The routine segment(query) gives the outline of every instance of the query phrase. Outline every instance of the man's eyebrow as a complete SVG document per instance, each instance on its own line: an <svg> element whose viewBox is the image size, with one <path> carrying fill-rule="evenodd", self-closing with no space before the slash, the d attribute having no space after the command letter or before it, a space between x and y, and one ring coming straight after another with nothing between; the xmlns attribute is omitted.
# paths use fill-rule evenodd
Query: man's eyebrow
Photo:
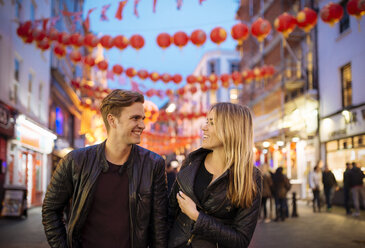
<svg viewBox="0 0 365 248"><path fill-rule="evenodd" d="M138 118L142 118L145 116L143 115L144 116L140 115L134 115L130 116L130 119L138 117Z"/></svg>

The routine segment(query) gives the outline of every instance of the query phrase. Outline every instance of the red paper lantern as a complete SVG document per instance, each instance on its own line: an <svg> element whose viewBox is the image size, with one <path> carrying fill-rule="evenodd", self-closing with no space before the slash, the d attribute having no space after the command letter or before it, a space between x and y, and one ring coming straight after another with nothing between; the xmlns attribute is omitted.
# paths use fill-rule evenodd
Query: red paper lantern
<svg viewBox="0 0 365 248"><path fill-rule="evenodd" d="M179 74L175 74L174 76L173 74L172 80L175 84L179 84L182 80L182 76Z"/></svg>
<svg viewBox="0 0 365 248"><path fill-rule="evenodd" d="M108 66L108 63L104 60L101 61L97 63L97 68L98 66L99 70L103 71L107 70Z"/></svg>
<svg viewBox="0 0 365 248"><path fill-rule="evenodd" d="M95 65L95 59L89 55L89 56L84 57L84 64L89 67L91 67Z"/></svg>
<svg viewBox="0 0 365 248"><path fill-rule="evenodd" d="M204 84L206 83L202 83L201 85L200 83L201 91L203 92L207 92L208 91L208 87Z"/></svg>
<svg viewBox="0 0 365 248"><path fill-rule="evenodd" d="M60 59L65 57L66 55L66 49L64 48L65 47L59 44L57 44L56 46L55 44L54 51L55 55Z"/></svg>
<svg viewBox="0 0 365 248"><path fill-rule="evenodd" d="M70 36L70 42L72 46L76 47L80 47L84 44L84 40L83 36L78 33L75 33Z"/></svg>
<svg viewBox="0 0 365 248"><path fill-rule="evenodd" d="M173 39L174 44L180 48L181 48L187 44L189 40L188 36L185 32L179 31L174 34Z"/></svg>
<svg viewBox="0 0 365 248"><path fill-rule="evenodd" d="M322 20L332 26L339 21L342 17L344 12L342 7L340 4L336 4L331 2L330 3L326 5L321 9L320 14Z"/></svg>
<svg viewBox="0 0 365 248"><path fill-rule="evenodd" d="M156 40L158 45L159 46L163 49L165 49L171 45L171 36L167 33L162 33L158 35Z"/></svg>
<svg viewBox="0 0 365 248"><path fill-rule="evenodd" d="M239 24L234 25L231 30L231 35L233 39L237 40L239 45L240 45L244 42L243 41L247 39L249 34L249 30L247 25L242 23L237 23Z"/></svg>
<svg viewBox="0 0 365 248"><path fill-rule="evenodd" d="M57 41L58 37L58 31L54 28L50 28L50 29L47 35L48 38L53 41Z"/></svg>
<svg viewBox="0 0 365 248"><path fill-rule="evenodd" d="M254 79L255 75L253 71L251 70L247 70L243 71L242 75L244 80L247 82L250 82Z"/></svg>
<svg viewBox="0 0 365 248"><path fill-rule="evenodd" d="M166 95L171 96L174 94L173 90L169 89L166 90Z"/></svg>
<svg viewBox="0 0 365 248"><path fill-rule="evenodd" d="M257 80L261 79L263 77L264 71L261 69L263 68L255 67L253 70L254 75L256 79Z"/></svg>
<svg viewBox="0 0 365 248"><path fill-rule="evenodd" d="M44 39L38 42L37 43L37 47L43 51L45 51L49 49L50 47L50 42L48 38L44 38Z"/></svg>
<svg viewBox="0 0 365 248"><path fill-rule="evenodd" d="M218 88L218 83L216 82L212 83L211 82L210 89L213 90L217 90Z"/></svg>
<svg viewBox="0 0 365 248"><path fill-rule="evenodd" d="M242 82L242 78L241 74L237 71L234 71L231 76L234 84L237 86Z"/></svg>
<svg viewBox="0 0 365 248"><path fill-rule="evenodd" d="M222 28L221 27L217 27L213 29L210 34L210 37L213 42L219 45L221 43L226 40L227 36L227 35L226 31Z"/></svg>
<svg viewBox="0 0 365 248"><path fill-rule="evenodd" d="M17 31L16 31L19 37L20 36L23 40L25 39L29 36L31 35L32 29L31 30L32 26L32 22L30 21L28 21L24 23L21 23L17 29Z"/></svg>
<svg viewBox="0 0 365 248"><path fill-rule="evenodd" d="M206 82L207 80L206 76L201 75L196 78L196 79L198 83L202 84Z"/></svg>
<svg viewBox="0 0 365 248"><path fill-rule="evenodd" d="M191 86L189 90L191 93L191 94L195 94L197 91L197 87L195 86Z"/></svg>
<svg viewBox="0 0 365 248"><path fill-rule="evenodd" d="M164 83L168 83L171 79L171 76L167 73L165 73L161 75L161 79Z"/></svg>
<svg viewBox="0 0 365 248"><path fill-rule="evenodd" d="M137 74L137 75L140 79L145 80L149 75L147 71L142 69L138 71Z"/></svg>
<svg viewBox="0 0 365 248"><path fill-rule="evenodd" d="M95 48L99 42L98 38L92 34L91 33L87 34L84 38L84 44L89 48Z"/></svg>
<svg viewBox="0 0 365 248"><path fill-rule="evenodd" d="M122 50L126 48L128 46L129 42L127 38L121 35L117 35L119 36L114 37L113 41L113 45L119 49Z"/></svg>
<svg viewBox="0 0 365 248"><path fill-rule="evenodd" d="M62 33L58 33L58 41L59 43L65 45L63 46L67 46L71 44L70 35L64 32L60 32Z"/></svg>
<svg viewBox="0 0 365 248"><path fill-rule="evenodd" d="M361 18L365 13L365 0L350 0L347 4L347 11L350 15L354 16L359 20L361 20Z"/></svg>
<svg viewBox="0 0 365 248"><path fill-rule="evenodd" d="M262 42L267 36L270 33L271 29L271 24L267 20L260 18L259 18L252 24L251 29L251 31L252 35L256 37L259 42Z"/></svg>
<svg viewBox="0 0 365 248"><path fill-rule="evenodd" d="M32 36L34 40L40 42L38 41L42 41L46 36L46 34L43 30L37 29L36 28L32 30Z"/></svg>
<svg viewBox="0 0 365 248"><path fill-rule="evenodd" d="M190 84L195 84L193 83L197 82L197 78L193 75L189 75L186 80L187 80L187 83Z"/></svg>
<svg viewBox="0 0 365 248"><path fill-rule="evenodd" d="M316 25L317 21L317 13L313 10L307 7L305 8L297 14L297 23L298 27L302 29L306 32L308 32Z"/></svg>
<svg viewBox="0 0 365 248"><path fill-rule="evenodd" d="M113 40L111 36L107 35L105 35L101 37L99 41L102 46L106 49L108 49L112 48L114 44L113 45Z"/></svg>
<svg viewBox="0 0 365 248"><path fill-rule="evenodd" d="M146 94L148 97L151 97L155 95L156 91L153 89L151 89L147 91Z"/></svg>
<svg viewBox="0 0 365 248"><path fill-rule="evenodd" d="M229 81L222 81L221 83L222 87L227 88L229 88L230 84Z"/></svg>
<svg viewBox="0 0 365 248"><path fill-rule="evenodd" d="M183 88L181 88L177 90L178 95L183 96L185 93L185 89Z"/></svg>
<svg viewBox="0 0 365 248"><path fill-rule="evenodd" d="M222 74L220 77L221 82L224 83L229 82L230 78L230 75L228 74Z"/></svg>
<svg viewBox="0 0 365 248"><path fill-rule="evenodd" d="M119 75L121 75L123 72L123 67L121 65L117 64L115 64L112 68L114 74Z"/></svg>
<svg viewBox="0 0 365 248"><path fill-rule="evenodd" d="M295 29L296 25L296 18L295 18L291 15L285 12L276 18L274 22L274 25L277 31L283 34L284 37L288 37L291 32Z"/></svg>
<svg viewBox="0 0 365 248"><path fill-rule="evenodd" d="M131 68L127 68L126 72L125 72L128 77L131 78L132 78L137 75L137 72L134 68L130 67Z"/></svg>
<svg viewBox="0 0 365 248"><path fill-rule="evenodd" d="M158 80L160 79L160 75L156 72L152 72L152 74L151 72L149 76L150 78L153 82L159 81Z"/></svg>
<svg viewBox="0 0 365 248"><path fill-rule="evenodd" d="M198 47L204 44L206 40L206 35L204 31L199 29L194 31L193 31L190 37L190 39L194 45L198 46Z"/></svg>
<svg viewBox="0 0 365 248"><path fill-rule="evenodd" d="M82 58L82 56L79 50L75 50L71 52L70 55L70 59L74 64L75 62L75 64L80 62Z"/></svg>
<svg viewBox="0 0 365 248"><path fill-rule="evenodd" d="M131 46L137 50L141 49L144 45L145 42L143 37L140 35L136 34L134 35L130 38L130 42Z"/></svg>
<svg viewBox="0 0 365 248"><path fill-rule="evenodd" d="M210 74L208 78L209 82L212 84L213 84L217 83L218 79L217 74L216 76L213 72L213 74Z"/></svg>

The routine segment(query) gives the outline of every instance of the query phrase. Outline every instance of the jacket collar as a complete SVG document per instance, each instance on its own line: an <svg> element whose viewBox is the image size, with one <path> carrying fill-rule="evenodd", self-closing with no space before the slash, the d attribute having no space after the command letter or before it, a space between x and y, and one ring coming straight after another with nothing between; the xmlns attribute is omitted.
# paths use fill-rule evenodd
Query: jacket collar
<svg viewBox="0 0 365 248"><path fill-rule="evenodd" d="M200 148L190 154L184 163L184 165L181 169L177 176L177 182L182 191L192 199L195 203L199 203L194 193L194 188L193 190L194 182L199 166L205 159L208 154L209 153L213 151L205 149L204 148Z"/></svg>

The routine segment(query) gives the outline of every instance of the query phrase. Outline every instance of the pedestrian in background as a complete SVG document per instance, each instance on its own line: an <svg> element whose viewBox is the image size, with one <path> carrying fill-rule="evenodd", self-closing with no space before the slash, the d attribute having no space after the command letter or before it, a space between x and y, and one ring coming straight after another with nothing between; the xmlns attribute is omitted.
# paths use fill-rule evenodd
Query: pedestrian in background
<svg viewBox="0 0 365 248"><path fill-rule="evenodd" d="M272 179L273 183L273 189L275 200L276 212L276 216L275 221L276 221L280 220L285 221L287 211L286 196L291 187L289 180L283 173L283 167L278 167Z"/></svg>
<svg viewBox="0 0 365 248"><path fill-rule="evenodd" d="M140 142L142 133L145 128L144 119L144 96L137 92L116 89L104 98L99 108L106 127L108 137L103 143L96 145L74 150L64 157L57 166L47 190L43 204L42 213L42 220L49 245L54 248L79 247L87 248L96 247L119 247L128 248L167 247L167 192L165 170L165 163L162 157L157 154L136 145ZM63 218L63 212L66 206L70 206L70 216L66 222Z"/></svg>
<svg viewBox="0 0 365 248"><path fill-rule="evenodd" d="M172 161L168 163L166 167L167 182L168 190L168 195L171 192L172 186L175 181L177 172L176 168L173 167L172 164L173 161ZM177 162L176 160L175 162Z"/></svg>
<svg viewBox="0 0 365 248"><path fill-rule="evenodd" d="M365 207L365 191L363 185L363 178L365 177L363 172L362 172L360 168L358 168L356 163L352 161L352 167L350 175L351 192L352 192L353 199L355 210L356 211L352 214L356 217L360 216L360 195L363 203L363 207Z"/></svg>
<svg viewBox="0 0 365 248"><path fill-rule="evenodd" d="M202 147L188 155L179 172L169 198L169 216L170 230L168 248L193 247L211 248L222 247L239 248L248 247L254 232L260 212L262 185L262 178L260 170L254 166L253 139L253 127L252 116L248 108L241 105L223 102L213 105L208 113L206 124L202 127L203 135Z"/></svg>
<svg viewBox="0 0 365 248"><path fill-rule="evenodd" d="M266 223L270 222L270 218L268 218L267 211L267 200L269 200L270 204L270 214L271 212L271 200L273 183L271 174L269 170L269 165L265 163L262 167L263 179L263 185L262 198L262 202L263 218L265 223Z"/></svg>
<svg viewBox="0 0 365 248"><path fill-rule="evenodd" d="M326 200L327 210L329 213L331 210L332 206L332 202L335 191L338 190L337 183L337 182L334 175L327 165L325 165L324 170L322 175L322 179L324 190Z"/></svg>
<svg viewBox="0 0 365 248"><path fill-rule="evenodd" d="M344 199L344 205L346 210L346 214L349 215L351 214L350 202L350 198L351 180L351 170L352 166L351 163L347 162L346 165L346 169L343 174L343 181Z"/></svg>
<svg viewBox="0 0 365 248"><path fill-rule="evenodd" d="M312 171L309 175L309 180L310 186L312 190L313 194L313 212L317 212L316 211L320 212L321 210L321 203L320 196L322 181L322 173L321 169L322 161L319 161ZM317 204L317 208L316 210L316 206Z"/></svg>

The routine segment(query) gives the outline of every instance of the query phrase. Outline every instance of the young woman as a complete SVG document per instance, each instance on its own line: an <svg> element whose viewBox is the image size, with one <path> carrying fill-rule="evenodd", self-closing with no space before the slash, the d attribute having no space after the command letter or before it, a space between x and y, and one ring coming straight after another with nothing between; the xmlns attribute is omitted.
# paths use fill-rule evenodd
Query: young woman
<svg viewBox="0 0 365 248"><path fill-rule="evenodd" d="M213 105L207 117L207 122L203 129L203 143L201 148L191 153L184 162L171 192L169 202L169 217L170 231L168 247L202 247L206 248L213 247L248 247L256 225L260 210L262 179L260 172L253 164L253 134L252 117L248 108L233 103L220 103Z"/></svg>

